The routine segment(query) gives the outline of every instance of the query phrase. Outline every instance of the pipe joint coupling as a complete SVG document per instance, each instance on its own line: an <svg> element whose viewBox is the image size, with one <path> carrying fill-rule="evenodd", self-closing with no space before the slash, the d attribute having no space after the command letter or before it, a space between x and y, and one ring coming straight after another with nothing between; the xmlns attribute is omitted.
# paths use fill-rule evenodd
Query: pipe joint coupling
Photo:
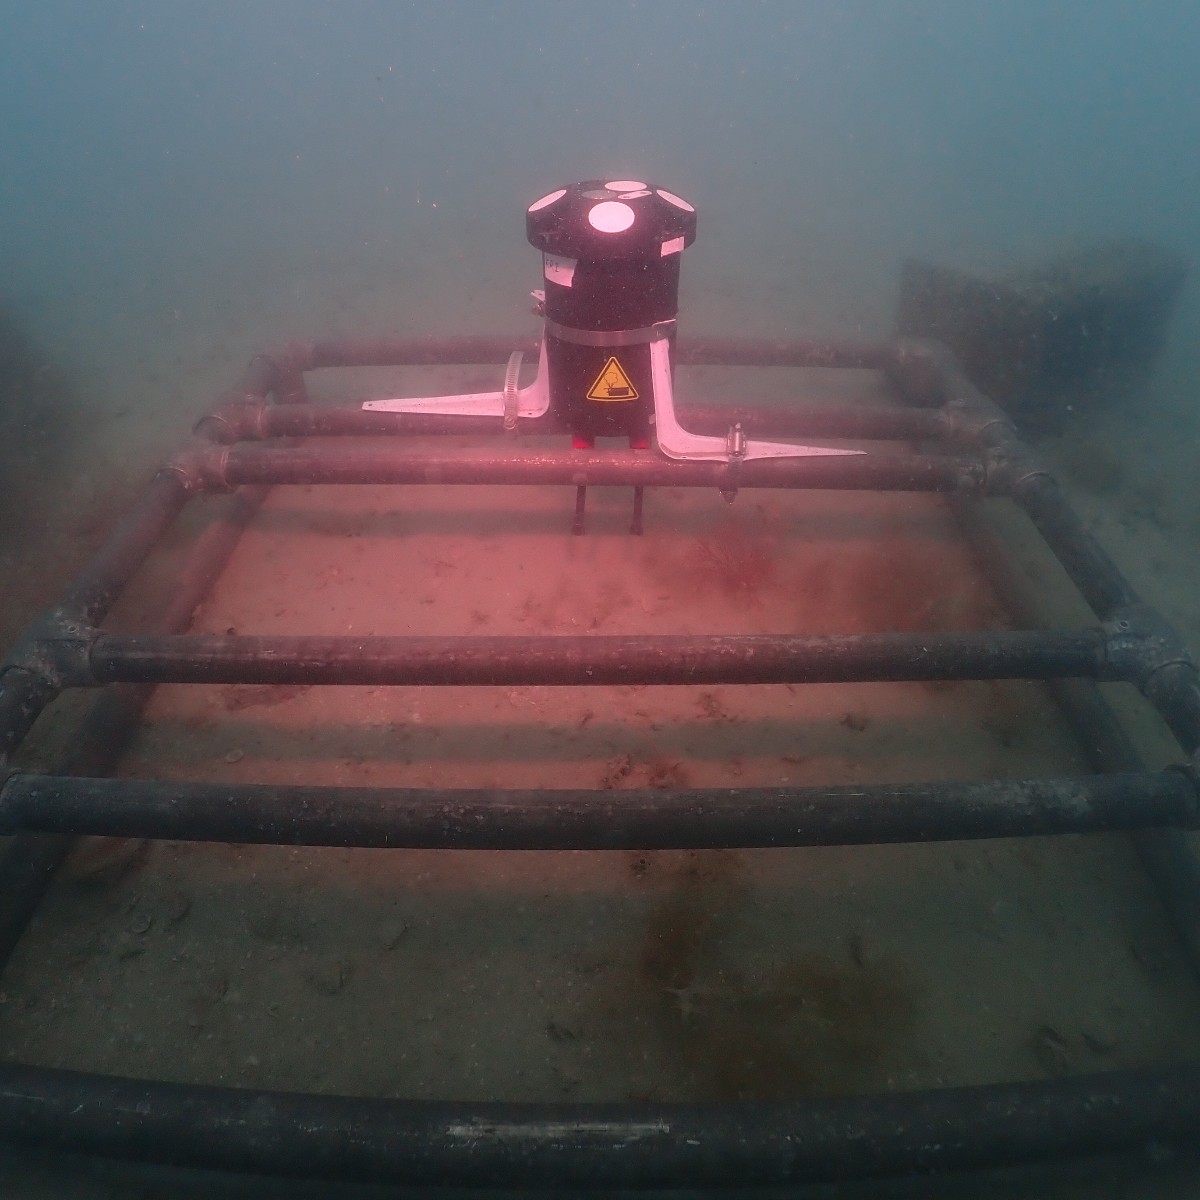
<svg viewBox="0 0 1200 1200"><path fill-rule="evenodd" d="M1168 668L1181 666L1195 675L1196 664L1185 643L1169 621L1149 605L1133 604L1119 610L1105 625L1105 655L1108 678L1132 682L1146 695L1154 685L1155 677Z"/></svg>
<svg viewBox="0 0 1200 1200"><path fill-rule="evenodd" d="M1031 481L1041 478L1053 478L1051 472L1036 459L1019 441L1004 441L984 447L984 466L985 472L984 495L1018 497L1022 491ZM1000 424L996 421L988 421L987 425Z"/></svg>
<svg viewBox="0 0 1200 1200"><path fill-rule="evenodd" d="M13 646L8 655L0 664L0 674L10 670L20 670L32 675L56 692L69 687L89 687L98 685L90 663L92 650L100 632L93 627L66 616L58 609L52 609L29 626Z"/></svg>
<svg viewBox="0 0 1200 1200"><path fill-rule="evenodd" d="M230 451L229 447L198 440L179 452L162 470L177 475L188 494L229 492L235 489L227 482L226 469Z"/></svg>

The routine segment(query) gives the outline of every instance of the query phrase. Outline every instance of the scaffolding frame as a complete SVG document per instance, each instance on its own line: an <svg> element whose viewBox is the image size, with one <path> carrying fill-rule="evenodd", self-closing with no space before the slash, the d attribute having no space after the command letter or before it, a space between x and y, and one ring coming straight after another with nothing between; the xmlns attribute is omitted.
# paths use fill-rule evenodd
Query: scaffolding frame
<svg viewBox="0 0 1200 1200"><path fill-rule="evenodd" d="M1200 970L1200 872L1186 833L1200 827L1200 675L1178 633L1140 597L1088 531L1002 410L976 389L944 348L929 342L856 343L714 339L679 343L677 364L873 369L884 374L904 404L894 407L688 408L691 428L720 435L739 421L748 436L903 440L919 450L748 462L671 462L645 451L520 449L519 434L561 432L553 413L520 421L515 440L497 418L380 412L310 403L304 376L316 368L503 363L520 338L293 341L259 354L60 597L21 637L0 666L0 833L14 835L0 865L0 965L6 962L76 835L337 846L624 849L835 845L1129 830L1193 962ZM635 486L908 490L944 493L1016 622L1033 625L1032 613L973 517L976 497L1008 497L1028 516L1096 616L1097 628L823 636L345 637L211 636L183 632L273 484L627 484ZM1027 1082L777 1103L746 1104L421 1102L186 1085L0 1063L0 1138L9 1143L160 1164L333 1180L494 1187L647 1188L797 1184L979 1168L1186 1144L1200 1133L1200 1062ZM949 679L1043 679L1068 718L1095 773L1077 777L898 785L609 791L424 789L219 785L108 778L158 682L428 685L796 683ZM104 633L104 617L192 496L231 491L226 513L197 538L160 620L140 634ZM4 766L46 707L67 687L100 693L58 769L45 775ZM1153 705L1183 750L1178 765L1147 771L1096 683L1131 682ZM421 454L404 447L404 435L495 434L494 448ZM338 444L338 434L371 438L370 445Z"/></svg>

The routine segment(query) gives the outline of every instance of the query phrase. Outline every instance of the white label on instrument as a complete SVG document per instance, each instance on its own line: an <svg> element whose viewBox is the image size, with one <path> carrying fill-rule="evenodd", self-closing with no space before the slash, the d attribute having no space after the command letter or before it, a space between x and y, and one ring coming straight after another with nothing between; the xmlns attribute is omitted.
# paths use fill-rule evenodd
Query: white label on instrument
<svg viewBox="0 0 1200 1200"><path fill-rule="evenodd" d="M545 253L544 258L544 273L546 281L568 288L572 286L574 273L577 263L576 259Z"/></svg>

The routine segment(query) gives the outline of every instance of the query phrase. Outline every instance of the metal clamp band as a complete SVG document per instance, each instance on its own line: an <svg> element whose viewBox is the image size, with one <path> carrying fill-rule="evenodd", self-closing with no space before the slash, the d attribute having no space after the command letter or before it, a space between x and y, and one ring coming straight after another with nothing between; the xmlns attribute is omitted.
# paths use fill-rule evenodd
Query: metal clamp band
<svg viewBox="0 0 1200 1200"><path fill-rule="evenodd" d="M674 319L657 323L653 326L629 330L582 330L561 325L547 318L545 325L546 332L557 339L569 343L600 348L619 347L646 344L663 336L661 330L663 326L669 326L672 332L675 324Z"/></svg>
<svg viewBox="0 0 1200 1200"><path fill-rule="evenodd" d="M507 363L504 381L503 396L504 413L503 418L503 428L508 432L513 432L517 428L519 408L519 398L518 383L523 354L520 350L512 352Z"/></svg>

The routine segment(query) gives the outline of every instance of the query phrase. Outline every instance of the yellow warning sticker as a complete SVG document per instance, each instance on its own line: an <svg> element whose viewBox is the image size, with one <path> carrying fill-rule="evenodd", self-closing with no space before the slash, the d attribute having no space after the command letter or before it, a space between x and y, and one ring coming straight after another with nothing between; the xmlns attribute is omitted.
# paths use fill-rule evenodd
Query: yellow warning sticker
<svg viewBox="0 0 1200 1200"><path fill-rule="evenodd" d="M610 356L587 394L588 399L596 401L630 401L638 399L638 393L625 371L614 356Z"/></svg>

